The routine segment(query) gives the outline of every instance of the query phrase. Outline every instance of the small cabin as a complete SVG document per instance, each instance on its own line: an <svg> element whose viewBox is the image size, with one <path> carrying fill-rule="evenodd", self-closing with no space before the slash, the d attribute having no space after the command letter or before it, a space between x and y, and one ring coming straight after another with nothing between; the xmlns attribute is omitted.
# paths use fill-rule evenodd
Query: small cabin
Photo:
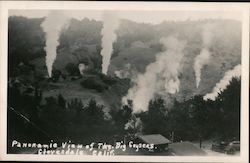
<svg viewBox="0 0 250 163"><path fill-rule="evenodd" d="M166 138L163 136L159 134L153 134L151 135L138 135L136 139L134 140L138 143L154 144L155 148L153 151L157 152L161 152L169 150L168 149L168 145L172 142L170 141Z"/></svg>

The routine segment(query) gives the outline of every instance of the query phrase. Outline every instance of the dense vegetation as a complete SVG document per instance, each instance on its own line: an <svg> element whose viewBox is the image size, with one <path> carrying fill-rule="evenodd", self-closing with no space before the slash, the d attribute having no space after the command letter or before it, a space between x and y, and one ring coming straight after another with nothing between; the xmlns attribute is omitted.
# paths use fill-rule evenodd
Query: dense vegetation
<svg viewBox="0 0 250 163"><path fill-rule="evenodd" d="M219 94L215 101L210 100L204 101L202 96L196 96L188 100L181 102L175 102L173 107L168 109L164 105L164 99L156 99L155 101L151 101L147 112L142 113L137 116L141 117L141 118L144 125L143 132L148 133L161 133L166 136L173 131L177 140L198 140L200 136L205 139L215 139L225 140L240 139L239 131L240 125L240 79L234 77L230 82L226 89Z"/></svg>
<svg viewBox="0 0 250 163"><path fill-rule="evenodd" d="M227 88L219 94L215 101L209 100L205 102L201 96L196 96L186 101L180 102L176 101L172 107L168 108L165 104L165 99L158 98L150 101L148 111L134 114L132 114L133 105L133 101L129 101L128 105L125 105L117 109L112 109L108 114L104 110L104 106L97 103L95 99L91 99L84 105L80 99L74 99L67 102L61 94L56 97L51 97L47 98L45 103L41 105L42 91L37 87L33 90L28 88L21 94L19 85L14 85L9 88L9 107L10 105L36 123L41 128L53 138L60 141L69 139L74 141L78 141L86 143L93 141L112 141L111 137L115 135L121 136L129 134L141 133L146 134L162 134L171 139L171 133L174 133L174 141L187 140L197 140L201 137L204 139L218 139L225 140L240 139L240 79L238 78L233 78ZM134 123L140 119L140 126L132 125L125 127L129 123Z"/></svg>
<svg viewBox="0 0 250 163"><path fill-rule="evenodd" d="M8 29L8 60L10 68L8 69L9 71L9 75L13 76L17 73L20 74L16 66L22 62L27 64L32 60L36 58L43 57L45 56L44 45L45 47L45 35L40 26L40 25L44 19L28 19L24 17L11 17L9 18Z"/></svg>

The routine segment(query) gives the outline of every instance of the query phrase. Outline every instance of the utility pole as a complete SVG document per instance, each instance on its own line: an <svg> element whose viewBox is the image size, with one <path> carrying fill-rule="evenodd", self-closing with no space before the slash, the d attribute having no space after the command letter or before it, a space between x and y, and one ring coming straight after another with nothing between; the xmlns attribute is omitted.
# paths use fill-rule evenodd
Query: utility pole
<svg viewBox="0 0 250 163"><path fill-rule="evenodd" d="M199 135L199 145L201 149L202 147L202 137L200 133Z"/></svg>
<svg viewBox="0 0 250 163"><path fill-rule="evenodd" d="M174 131L172 131L171 134L171 140L173 144L174 141Z"/></svg>

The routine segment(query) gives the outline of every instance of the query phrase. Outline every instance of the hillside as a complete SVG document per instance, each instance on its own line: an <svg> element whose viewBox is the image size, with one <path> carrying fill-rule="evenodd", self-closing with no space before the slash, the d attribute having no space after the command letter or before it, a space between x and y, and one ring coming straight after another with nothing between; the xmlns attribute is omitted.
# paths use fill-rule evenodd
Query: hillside
<svg viewBox="0 0 250 163"><path fill-rule="evenodd" d="M167 22L156 25L154 28L149 25L141 24L134 28L129 28L129 32L125 33L128 25L133 23L131 21L123 22L125 25L118 30L118 39L116 44L120 45L119 53L112 59L110 67L110 73L112 74L116 70L122 70L127 63L130 63L132 68L141 73L144 73L146 66L155 60L155 56L161 49L159 42L160 38L174 35L181 40L187 41L187 45L183 52L184 56L182 64L182 71L179 77L181 82L180 87L180 92L177 96L181 99L190 97L196 94L204 94L212 90L215 84L223 77L225 72L240 63L241 57L240 58L241 50L241 25L239 22L231 20L204 20L202 21ZM194 59L200 52L202 48L202 27L208 24L214 25L216 30L213 30L211 34L212 42L209 49L211 54L209 62L202 70L200 86L196 89L194 72L193 67L194 63ZM149 38L145 37L147 36L152 36ZM122 42L125 46L121 46Z"/></svg>
<svg viewBox="0 0 250 163"><path fill-rule="evenodd" d="M160 38L175 35L178 39L187 41L187 45L184 50L184 55L181 72L179 76L180 80L180 92L175 96L179 99L187 99L197 94L204 94L210 92L217 82L223 77L225 72L240 63L241 45L241 26L240 22L232 20L216 20L186 21L180 22L166 21L156 25L135 22L127 20L121 20L120 27L116 32L118 37L114 45L114 51L108 71L109 75L114 76L115 71L123 70L129 62L132 73L128 78L134 78L139 73L144 73L148 64L155 61L155 55L163 50L159 42ZM66 66L70 63L78 67L79 62L90 66L93 71L100 72L102 59L100 54L101 46L101 36L102 22L85 18L81 21L74 19L70 21L69 25L63 28L59 40L60 44L57 49L57 57L53 67L63 73L67 73ZM47 76L45 61L45 53L43 49L45 45L45 37L40 25L44 19L29 19L22 17L9 17L9 45L10 49L9 54L11 70L11 74L15 75L18 70L16 66L21 63L30 64L35 66L36 76ZM44 96L54 95L55 97L58 93L62 93L66 99L76 97L84 99L88 97L95 97L102 103L109 106L113 105L117 106L122 95L116 96L116 91L122 89L125 95L130 85L120 84L118 89L112 88L100 94L87 89L80 88L79 83L70 81L60 83L55 83L60 86L52 93L48 90L45 90ZM212 34L212 42L209 49L211 54L209 63L202 69L200 87L196 89L194 70L193 71L194 59L200 52L202 48L202 27L210 23L216 27Z"/></svg>

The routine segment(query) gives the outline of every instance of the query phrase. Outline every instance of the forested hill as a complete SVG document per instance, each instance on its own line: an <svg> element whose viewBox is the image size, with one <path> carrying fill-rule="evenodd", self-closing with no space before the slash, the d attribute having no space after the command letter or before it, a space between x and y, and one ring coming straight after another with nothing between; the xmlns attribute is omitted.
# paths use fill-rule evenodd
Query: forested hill
<svg viewBox="0 0 250 163"><path fill-rule="evenodd" d="M179 98L190 97L196 94L204 94L210 91L221 78L228 69L232 69L235 65L240 64L241 44L241 22L233 20L209 20L193 21L188 20L179 22L171 21L166 21L156 25L135 22L127 20L121 20L120 27L116 32L118 36L117 40L114 44L114 50L109 70L109 74L113 75L116 70L122 70L129 63L133 71L143 73L148 64L154 62L156 54L161 51L161 45L159 41L160 38L175 35L178 39L187 41L187 46L184 50L184 61L182 65L182 71L179 77L181 82L180 89ZM57 49L58 54L55 62L54 67L63 71L68 64L75 64L76 66L80 63L86 63L99 72L101 68L101 37L102 22L85 18L82 20L71 19L69 24L63 28L59 40L60 44ZM45 43L45 35L40 25L45 18L34 19L13 16L9 18L9 61L14 67L21 62L30 62L36 65L38 71L42 69L41 74L46 75L45 58L45 53L44 49ZM196 90L194 71L193 69L194 59L200 52L202 48L202 29L206 24L211 24L217 27L211 32L212 36L212 42L210 48L211 55L210 60L202 70L200 87ZM14 74L15 68L12 68L10 74Z"/></svg>

